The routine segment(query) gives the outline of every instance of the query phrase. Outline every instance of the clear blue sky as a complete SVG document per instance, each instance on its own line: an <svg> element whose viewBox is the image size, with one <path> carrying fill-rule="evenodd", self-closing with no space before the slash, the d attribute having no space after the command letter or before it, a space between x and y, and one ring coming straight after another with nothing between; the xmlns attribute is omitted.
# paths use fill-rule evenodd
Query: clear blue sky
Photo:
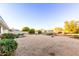
<svg viewBox="0 0 79 59"><path fill-rule="evenodd" d="M48 29L56 27L63 27L64 26L64 22L67 20L77 19L78 21L79 17L79 4L60 4L56 3L56 4L51 3L53 4L49 4L43 3L45 4L37 4L39 3L35 4L33 3L31 4L27 3L29 4L25 3L27 4L0 4L0 14L5 21L8 25L10 28L14 28L19 29L23 27L23 26L27 26L38 29L41 28L39 29L43 28Z"/></svg>

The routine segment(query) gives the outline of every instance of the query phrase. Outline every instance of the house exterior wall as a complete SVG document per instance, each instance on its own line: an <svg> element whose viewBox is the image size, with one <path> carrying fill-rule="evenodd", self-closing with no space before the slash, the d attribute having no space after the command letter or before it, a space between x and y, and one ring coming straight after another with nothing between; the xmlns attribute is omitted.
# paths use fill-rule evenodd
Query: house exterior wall
<svg viewBox="0 0 79 59"><path fill-rule="evenodd" d="M7 33L9 32L7 28L6 30L3 26L0 26L0 34Z"/></svg>
<svg viewBox="0 0 79 59"><path fill-rule="evenodd" d="M7 33L9 32L9 28L7 24L5 22L1 16L0 17L0 34Z"/></svg>
<svg viewBox="0 0 79 59"><path fill-rule="evenodd" d="M7 29L3 29L3 33L8 33L9 31Z"/></svg>

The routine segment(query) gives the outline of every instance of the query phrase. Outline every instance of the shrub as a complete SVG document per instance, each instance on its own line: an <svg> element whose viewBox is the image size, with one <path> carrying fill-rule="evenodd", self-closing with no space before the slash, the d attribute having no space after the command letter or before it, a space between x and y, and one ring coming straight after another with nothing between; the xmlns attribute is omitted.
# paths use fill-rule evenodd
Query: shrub
<svg viewBox="0 0 79 59"><path fill-rule="evenodd" d="M79 39L79 35L73 35L73 38L75 38Z"/></svg>
<svg viewBox="0 0 79 59"><path fill-rule="evenodd" d="M0 36L2 40L3 39L12 39L19 38L20 34L16 34L10 33L5 33Z"/></svg>
<svg viewBox="0 0 79 59"><path fill-rule="evenodd" d="M4 39L0 40L0 55L5 56L11 55L16 49L17 47L17 42L15 40L11 39Z"/></svg>
<svg viewBox="0 0 79 59"><path fill-rule="evenodd" d="M21 30L27 32L31 29L29 27L25 27Z"/></svg>
<svg viewBox="0 0 79 59"><path fill-rule="evenodd" d="M30 29L29 32L29 34L35 34L35 29Z"/></svg>
<svg viewBox="0 0 79 59"><path fill-rule="evenodd" d="M47 35L53 35L53 33L47 33Z"/></svg>
<svg viewBox="0 0 79 59"><path fill-rule="evenodd" d="M38 34L42 34L42 31L40 30L38 30Z"/></svg>
<svg viewBox="0 0 79 59"><path fill-rule="evenodd" d="M16 34L15 36L17 37L15 38L24 37L24 34Z"/></svg>
<svg viewBox="0 0 79 59"><path fill-rule="evenodd" d="M21 34L15 34L15 38L19 38Z"/></svg>

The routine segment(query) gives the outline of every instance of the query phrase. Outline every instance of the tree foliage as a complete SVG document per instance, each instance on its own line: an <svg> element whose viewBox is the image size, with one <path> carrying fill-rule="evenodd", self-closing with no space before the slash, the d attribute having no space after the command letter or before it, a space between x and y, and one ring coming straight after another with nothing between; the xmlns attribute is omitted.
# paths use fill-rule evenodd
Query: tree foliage
<svg viewBox="0 0 79 59"><path fill-rule="evenodd" d="M70 22L66 21L64 27L65 28L64 31L66 33L70 32L69 31L69 23Z"/></svg>
<svg viewBox="0 0 79 59"><path fill-rule="evenodd" d="M69 29L70 33L75 33L77 28L75 27L77 26L75 22L76 21L71 20L73 21L70 21L70 26L69 28L70 30Z"/></svg>
<svg viewBox="0 0 79 59"><path fill-rule="evenodd" d="M22 31L28 32L30 29L29 27L23 27Z"/></svg>
<svg viewBox="0 0 79 59"><path fill-rule="evenodd" d="M42 31L40 30L38 30L38 34L42 34Z"/></svg>
<svg viewBox="0 0 79 59"><path fill-rule="evenodd" d="M77 21L71 20L70 22L68 21L65 22L64 31L66 33L79 33L79 25Z"/></svg>
<svg viewBox="0 0 79 59"><path fill-rule="evenodd" d="M29 32L29 34L35 34L35 29L30 29Z"/></svg>

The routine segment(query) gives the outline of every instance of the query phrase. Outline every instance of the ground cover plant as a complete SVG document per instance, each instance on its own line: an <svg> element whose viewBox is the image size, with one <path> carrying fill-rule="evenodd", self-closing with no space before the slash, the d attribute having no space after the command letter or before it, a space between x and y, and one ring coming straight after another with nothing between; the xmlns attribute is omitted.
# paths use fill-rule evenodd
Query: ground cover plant
<svg viewBox="0 0 79 59"><path fill-rule="evenodd" d="M3 56L7 56L12 55L17 48L17 43L14 39L18 36L11 33L5 33L3 34L2 35L0 41L0 55Z"/></svg>

